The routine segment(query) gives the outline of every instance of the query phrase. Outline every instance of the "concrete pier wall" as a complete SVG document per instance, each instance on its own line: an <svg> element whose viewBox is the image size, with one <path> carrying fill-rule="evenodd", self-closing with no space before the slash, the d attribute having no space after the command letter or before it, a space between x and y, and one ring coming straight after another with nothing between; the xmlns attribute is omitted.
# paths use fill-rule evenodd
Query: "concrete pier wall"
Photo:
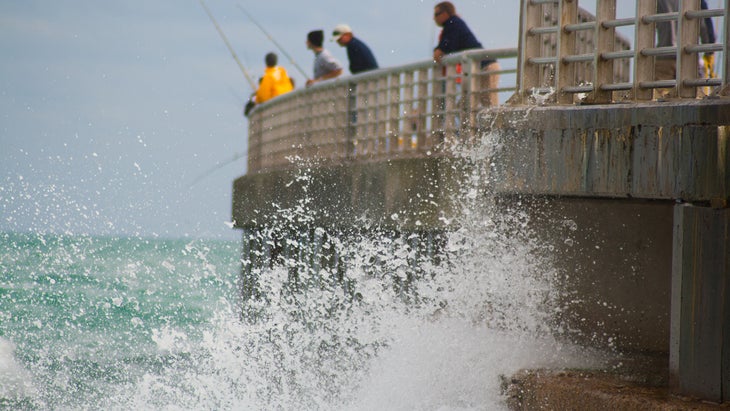
<svg viewBox="0 0 730 411"><path fill-rule="evenodd" d="M383 228L403 232L438 232L460 210L451 193L460 183L464 165L444 147L452 143L470 144L484 132L495 132L501 139L489 159L489 185L481 193L507 208L517 205L530 215L531 229L551 251L563 302L555 317L572 339L601 348L651 355L668 366L672 392L719 402L730 401L730 329L728 210L730 182L730 106L728 29L716 44L698 44L699 19L708 16L728 22L728 7L701 11L699 0L681 2L679 12L659 16L652 1L637 1L635 18L617 18L616 0L597 2L595 17L582 18L578 0L550 2L521 0L518 50L474 50L449 56L438 66L429 61L342 78L292 93L257 107L249 118L249 174L235 180L232 213L235 225L249 233L277 222L283 210L307 207L306 225L347 229ZM500 84L499 91L515 90L507 105L483 111L475 101L481 93L479 64L485 57L498 58L503 69L490 74L516 74L516 84ZM701 53L721 52L723 72L715 78L700 78L696 65ZM657 21L676 21L680 38L676 47L657 47L655 40ZM677 75L671 79L656 79L654 61L659 54L676 57ZM615 28L633 25L633 44L621 45ZM262 244L262 256L273 256L276 240L244 240L244 244ZM633 66L631 77L620 68Z"/></svg>
<svg viewBox="0 0 730 411"><path fill-rule="evenodd" d="M674 219L674 260L673 265L672 322L670 368L672 384L679 392L718 402L730 400L730 311L730 208L716 209L683 204L675 206Z"/></svg>
<svg viewBox="0 0 730 411"><path fill-rule="evenodd" d="M534 214L532 220L556 250L555 262L565 279L566 295L575 295L577 303L565 302L564 318L589 342L631 350L669 352L669 340L673 215L674 202L721 203L727 198L729 185L727 137L722 131L730 121L730 104L721 99L677 104L629 105L501 109L483 120L505 136L494 159L494 192L506 198L517 195L540 198L538 207L527 208ZM438 229L441 225L439 217L453 214L450 192L459 183L454 166L456 160L445 157L428 157L334 166L307 167L244 176L235 181L233 217L239 227L270 224L280 210L297 207L302 198L308 198L310 210L319 210L314 223L321 226L356 226L365 222L401 230Z"/></svg>
<svg viewBox="0 0 730 411"><path fill-rule="evenodd" d="M613 201L602 199L570 197L540 197L523 209L530 214L531 229L540 237L540 242L553 251L551 262L558 274L562 300L556 318L566 329L570 339L594 347L616 349L622 352L669 356L672 253L672 202L662 201L627 200Z"/></svg>
<svg viewBox="0 0 730 411"><path fill-rule="evenodd" d="M727 199L730 185L728 134L730 123L730 101L706 99L677 102L580 106L560 106L521 108L504 107L487 115L482 123L509 135L502 144L498 164L498 192L509 192L581 197L662 199L698 202Z"/></svg>
<svg viewBox="0 0 730 411"><path fill-rule="evenodd" d="M449 191L456 183L454 172L450 165L454 160L444 157L429 157L424 158L396 159L379 162L359 163L340 165L306 166L242 176L234 182L233 217L237 227L248 227L265 226L273 223L281 210L294 208L300 205L302 200L306 198L308 211L315 210L311 223L318 226L362 229L363 224L406 231L422 229L437 229L441 227L439 216L445 212L447 216L451 209Z"/></svg>
<svg viewBox="0 0 730 411"><path fill-rule="evenodd" d="M730 126L730 101L724 98L675 102L591 106L503 107L482 115L482 130L497 132L501 137L491 157L490 186L483 189L507 207L518 201L531 218L532 229L554 250L553 263L559 273L564 301L556 319L565 324L571 337L588 345L663 358L670 369L676 392L727 402L730 373L727 314L728 245L727 234L730 179L728 142ZM442 230L444 220L459 212L450 193L461 183L460 160L442 154L333 164L304 164L242 176L234 182L233 218L240 229L274 224L282 209L295 209L306 199L307 210L316 210L308 224L325 227L366 229L374 227L403 231Z"/></svg>
<svg viewBox="0 0 730 411"><path fill-rule="evenodd" d="M232 216L237 227L250 233L277 222L283 211L307 207L306 230L314 226L361 230L385 228L392 231L438 233L460 211L451 192L462 183L464 163L451 156L443 144L462 139L467 146L487 131L499 136L489 160L490 173L480 194L511 210L517 207L529 215L530 229L549 247L563 300L555 321L564 325L571 339L602 348L659 359L675 393L718 402L730 401L730 270L728 237L730 188L730 90L729 7L701 11L699 0L681 2L678 12L658 14L653 1L637 1L634 18L618 18L616 0L595 2L595 17L581 11L579 1L561 0L554 2L520 0L519 48L515 50L474 50L449 56L438 66L429 61L347 77L288 94L256 108L249 119L249 174L235 180ZM478 66L485 57L500 59L501 74L516 73L516 84L500 84L500 90L515 90L507 105L482 112L475 99L480 94ZM709 51L723 59L722 70L715 78L699 78L696 61ZM715 44L698 44L700 18L721 19L723 28ZM679 36L677 47L657 47L656 22L675 22ZM661 79L655 73L655 56L675 57L675 78ZM276 241L268 238L247 241L244 233L244 244L261 244L260 256L273 256ZM616 27L633 26L633 38L623 42ZM537 401L535 408L572 408L564 404L551 406ZM603 399L608 409L617 407L612 399ZM535 388L535 398L548 398Z"/></svg>
<svg viewBox="0 0 730 411"><path fill-rule="evenodd" d="M530 108L506 108L488 113L483 122L507 134L495 161L497 195L539 196L546 201L532 220L545 241L555 243L557 267L566 278L561 287L568 298L563 320L577 331L576 338L592 345L618 348L624 352L653 353L667 359L672 388L677 393L720 402L730 400L730 344L728 323L730 302L727 290L730 273L728 237L730 186L728 139L730 127L730 101L718 99L603 106L561 106ZM559 228L567 220L575 230L569 246L565 246L566 230Z"/></svg>

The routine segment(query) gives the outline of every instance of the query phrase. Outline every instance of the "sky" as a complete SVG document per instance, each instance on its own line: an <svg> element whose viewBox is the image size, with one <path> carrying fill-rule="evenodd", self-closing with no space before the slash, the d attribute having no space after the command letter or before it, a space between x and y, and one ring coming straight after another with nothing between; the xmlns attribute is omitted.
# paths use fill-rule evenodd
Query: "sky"
<svg viewBox="0 0 730 411"><path fill-rule="evenodd" d="M246 173L247 122L240 112L252 90L198 0L64 0L0 0L0 231L178 238L237 238L238 234L229 228L233 179ZM439 29L433 24L433 0L371 0L361 3L329 0L255 2L240 0L205 0L252 79L263 75L265 53L273 51L301 88L305 78L241 10L245 8L307 73L311 72L313 54L305 48L306 33L313 29L324 29L327 34L339 23L349 23L357 37L369 44L382 68L429 59ZM454 0L458 11L486 49L518 47L519 0ZM328 38L324 45L347 67L346 51ZM634 0L619 0L619 11L634 8ZM592 1L582 1L580 5L590 10ZM718 7L721 0L711 0L711 7Z"/></svg>
<svg viewBox="0 0 730 411"><path fill-rule="evenodd" d="M0 0L0 222L0 232L20 232L175 238L239 238L230 227L232 180L246 172L247 121L240 112L251 88L198 0L64 0ZM311 71L313 56L305 47L306 32L322 28L328 34L337 23L349 23L357 37L369 44L382 68L428 59L438 30L432 22L433 3L416 0L349 2L329 0L258 2L205 0L239 58L254 79L263 74L265 53L278 51L280 62L301 86L306 80L240 8L246 9L307 73ZM486 48L517 47L518 0L467 0L454 3ZM345 51L327 38L326 46L343 64L347 62Z"/></svg>

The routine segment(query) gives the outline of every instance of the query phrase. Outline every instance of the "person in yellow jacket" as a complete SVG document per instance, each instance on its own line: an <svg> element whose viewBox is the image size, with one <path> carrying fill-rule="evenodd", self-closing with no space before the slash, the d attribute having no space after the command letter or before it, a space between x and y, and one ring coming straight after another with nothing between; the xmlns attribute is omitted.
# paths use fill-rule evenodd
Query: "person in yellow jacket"
<svg viewBox="0 0 730 411"><path fill-rule="evenodd" d="M266 67L264 75L256 92L256 103L261 104L279 95L287 93L293 90L293 84L286 71L283 67L277 66L277 55L274 53L268 53L265 57Z"/></svg>
<svg viewBox="0 0 730 411"><path fill-rule="evenodd" d="M259 79L259 88L254 92L244 108L244 114L246 117L256 104L261 104L279 95L287 93L293 90L294 86L294 82L288 75L286 71L283 67L277 66L278 57L275 53L271 52L265 56L265 61L267 66L263 77Z"/></svg>

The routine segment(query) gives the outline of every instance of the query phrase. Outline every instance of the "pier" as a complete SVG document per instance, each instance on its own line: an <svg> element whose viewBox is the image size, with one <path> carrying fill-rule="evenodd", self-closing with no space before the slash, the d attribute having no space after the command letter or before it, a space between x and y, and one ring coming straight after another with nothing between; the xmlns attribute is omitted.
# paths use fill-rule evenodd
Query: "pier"
<svg viewBox="0 0 730 411"><path fill-rule="evenodd" d="M701 10L700 0L680 0L678 13L656 14L656 0L636 0L634 17L616 18L616 0L595 1L595 15L582 9L578 0L522 0L517 49L474 50L446 57L441 65L426 61L341 78L284 95L257 107L249 117L248 173L234 181L232 217L243 236L244 261L242 293L249 298L256 292L245 287L253 265L271 264L278 239L252 240L251 233L276 223L279 210L296 208L305 196L316 213L302 224L303 235L316 244L316 226L336 230L362 230L363 222L396 232L417 233L428 240L437 237L449 216L458 211L446 188L461 184L452 169L458 161L449 148L473 141L486 132L501 133L503 143L493 156L488 191L505 207L525 207L534 231L555 250L557 270L564 276L563 291L579 303L566 303L559 320L574 330L573 339L587 346L618 351L639 362L651 358L647 376L674 395L718 403L730 403L730 159L729 8ZM535 391L544 386L530 373L515 377L515 385L530 391L515 396L514 409L565 408L562 396ZM672 47L655 47L656 23L676 21L679 45ZM655 79L655 59L668 56L677 61L674 79ZM700 18L716 18L717 43L699 44ZM714 53L719 74L714 78L701 77L697 69L702 53ZM502 67L498 73L481 72L480 61L488 57L497 59ZM499 89L479 88L481 76L500 74ZM499 107L482 107L481 96L494 92L501 94ZM619 35L619 27L631 27L633 39ZM298 179L306 169L306 183Z"/></svg>

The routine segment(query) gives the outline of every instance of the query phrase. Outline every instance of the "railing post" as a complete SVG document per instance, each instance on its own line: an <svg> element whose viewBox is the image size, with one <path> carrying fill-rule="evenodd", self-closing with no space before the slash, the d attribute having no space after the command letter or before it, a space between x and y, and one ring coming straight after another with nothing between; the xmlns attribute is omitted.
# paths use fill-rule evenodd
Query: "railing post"
<svg viewBox="0 0 730 411"><path fill-rule="evenodd" d="M439 142L443 141L445 133L445 114L446 100L445 96L446 82L446 77L444 68L440 65L435 65L432 70L431 85L431 131L430 129L431 138L436 140Z"/></svg>
<svg viewBox="0 0 730 411"><path fill-rule="evenodd" d="M578 9L577 0L561 0L559 4L559 19L558 24L559 32L557 38L557 51L558 61L555 67L556 86L557 98L558 103L569 104L573 102L573 94L569 93L563 92L563 88L574 84L575 78L575 64L564 62L564 58L575 53L575 33L566 31L564 27L577 22Z"/></svg>
<svg viewBox="0 0 730 411"><path fill-rule="evenodd" d="M725 0L725 19L722 24L723 30L725 33L723 37L723 48L722 55L725 60L725 64L723 64L722 73L722 86L721 90L726 93L730 94L730 90L727 89L730 84L728 82L730 78L730 27L727 26L730 24L730 0Z"/></svg>
<svg viewBox="0 0 730 411"><path fill-rule="evenodd" d="M428 94L429 80L428 69L424 68L418 71L418 83L417 94L418 98L416 111L415 115L417 116L415 120L416 145L419 150L433 146L430 134L428 134L428 139L426 129L427 123L426 114L428 110ZM435 111L433 106L431 111Z"/></svg>
<svg viewBox="0 0 730 411"><path fill-rule="evenodd" d="M387 127L386 133L389 135L389 144L388 151L393 152L400 148L399 141L401 138L399 131L399 107L401 103L400 98L400 73L394 73L389 76L388 83L388 100Z"/></svg>
<svg viewBox="0 0 730 411"><path fill-rule="evenodd" d="M445 136L452 136L456 128L456 112L457 104L456 106L457 92L457 73L455 64L448 64L445 66L446 70L444 89L444 120L443 125Z"/></svg>
<svg viewBox="0 0 730 411"><path fill-rule="evenodd" d="M682 98L694 98L697 94L696 87L684 85L684 80L691 79L696 79L698 76L698 56L693 53L686 53L685 50L690 46L696 45L698 42L700 24L698 19L687 17L687 11L700 9L700 0L679 0L679 13L677 21L677 38L676 77L677 95Z"/></svg>
<svg viewBox="0 0 730 411"><path fill-rule="evenodd" d="M364 111L364 126L359 129L358 138L362 143L360 146L360 155L373 153L376 149L377 145L377 130L375 121L377 118L377 80L370 80L365 83L367 85L366 104L365 102L366 108Z"/></svg>
<svg viewBox="0 0 730 411"><path fill-rule="evenodd" d="M603 52L609 52L614 50L616 27L611 27L607 28L603 26L603 22L615 20L616 16L616 0L602 0L597 2L595 37L595 44L596 50L594 56L593 86L594 90L590 99L594 103L610 103L612 100L612 92L602 90L601 86L605 84L612 83L614 78L614 60L603 59L601 56Z"/></svg>
<svg viewBox="0 0 730 411"><path fill-rule="evenodd" d="M540 39L540 35L534 34L530 34L530 29L541 26L543 17L541 12L542 6L539 4L535 5L531 4L531 0L521 0L521 12L518 63L518 84L517 91L520 103L525 104L528 102L528 94L532 88L540 87L540 69L539 65L530 63L528 59L532 56L539 56L541 48Z"/></svg>
<svg viewBox="0 0 730 411"><path fill-rule="evenodd" d="M388 99L388 89L387 91L388 80L387 76L377 80L376 86L377 92L377 105L375 123L375 136L376 136L373 154L382 155L386 150L389 143L389 137L387 133Z"/></svg>
<svg viewBox="0 0 730 411"><path fill-rule="evenodd" d="M656 0L637 0L635 28L635 45L634 68L634 82L633 93L636 100L651 100L654 92L650 89L645 89L641 87L642 82L652 81L654 78L654 57L642 54L643 50L654 47L655 31L655 23L646 23L642 20L643 16L656 14Z"/></svg>
<svg viewBox="0 0 730 411"><path fill-rule="evenodd" d="M411 148L411 141L417 129L417 124L413 118L414 112L413 106L415 97L414 88L416 85L414 80L415 78L414 72L410 71L404 73L403 88L403 95L402 110L401 114L404 119L403 129L401 133L398 137L398 149L401 150Z"/></svg>
<svg viewBox="0 0 730 411"><path fill-rule="evenodd" d="M346 136L345 148L346 152L344 157L348 159L353 157L355 153L355 148L354 139L356 138L357 124L357 83L351 81L348 85L348 89L347 110L348 122Z"/></svg>
<svg viewBox="0 0 730 411"><path fill-rule="evenodd" d="M462 125L462 129L471 135L476 129L476 113L480 103L488 93L479 85L485 83L482 80L483 73L481 71L481 61L477 59L471 58L464 62L464 79L463 88L465 93L464 100L465 101L462 117L464 120Z"/></svg>

